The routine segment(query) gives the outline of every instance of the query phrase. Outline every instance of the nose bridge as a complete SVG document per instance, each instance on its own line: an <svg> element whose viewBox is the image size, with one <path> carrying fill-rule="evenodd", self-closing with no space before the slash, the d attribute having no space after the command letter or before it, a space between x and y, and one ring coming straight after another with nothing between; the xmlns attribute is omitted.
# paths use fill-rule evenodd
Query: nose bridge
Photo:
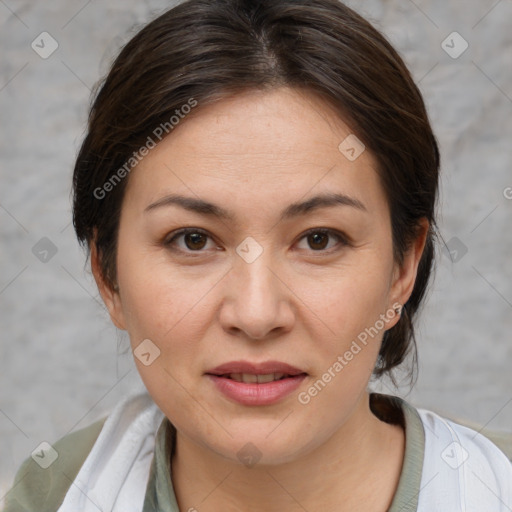
<svg viewBox="0 0 512 512"><path fill-rule="evenodd" d="M236 251L239 257L235 264L237 279L240 283L241 296L249 300L254 307L261 307L274 301L277 290L275 283L276 278L272 269L276 265L270 249L251 237L247 237L237 248Z"/></svg>
<svg viewBox="0 0 512 512"><path fill-rule="evenodd" d="M263 338L272 330L290 323L292 316L286 297L286 289L277 277L278 271L277 258L273 257L272 251L258 242L254 238L248 237L236 248L237 256L234 263L234 271L230 294L233 301L230 306L231 315L225 316L231 328L235 327L243 331L249 336L256 339Z"/></svg>

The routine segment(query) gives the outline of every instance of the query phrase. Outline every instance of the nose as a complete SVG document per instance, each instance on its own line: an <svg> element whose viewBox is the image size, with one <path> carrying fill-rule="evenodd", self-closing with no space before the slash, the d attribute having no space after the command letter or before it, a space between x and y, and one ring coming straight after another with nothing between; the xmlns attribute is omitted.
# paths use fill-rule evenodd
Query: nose
<svg viewBox="0 0 512 512"><path fill-rule="evenodd" d="M230 273L224 284L224 296L219 318L223 328L231 334L242 334L253 340L261 340L275 336L281 336L286 332L290 331L295 321L295 315L293 305L293 293L287 285L287 279L280 267L264 250L261 255L252 262L247 261L237 255Z"/></svg>

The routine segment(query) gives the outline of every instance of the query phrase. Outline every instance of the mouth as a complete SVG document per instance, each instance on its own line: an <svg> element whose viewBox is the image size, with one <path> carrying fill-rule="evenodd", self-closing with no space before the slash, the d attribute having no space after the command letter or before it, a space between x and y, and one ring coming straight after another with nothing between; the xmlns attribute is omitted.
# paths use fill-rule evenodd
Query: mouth
<svg viewBox="0 0 512 512"><path fill-rule="evenodd" d="M270 361L262 363L253 363L245 361L236 361L226 363L208 371L205 375L210 378L215 387L226 397L244 405L268 405L278 402L297 388L307 376L307 372L286 363L275 361Z"/></svg>

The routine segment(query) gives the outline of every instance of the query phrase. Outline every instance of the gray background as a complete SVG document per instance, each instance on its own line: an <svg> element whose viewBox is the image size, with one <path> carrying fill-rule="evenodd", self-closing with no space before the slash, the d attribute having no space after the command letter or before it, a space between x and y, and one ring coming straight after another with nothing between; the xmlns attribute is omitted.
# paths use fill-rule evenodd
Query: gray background
<svg viewBox="0 0 512 512"><path fill-rule="evenodd" d="M107 413L121 397L141 386L124 333L115 332L103 308L70 223L70 186L73 161L84 133L90 89L106 71L118 47L135 33L136 29L171 3L162 1L111 0L102 2L57 0L50 2L0 0L1 49L0 80L1 138L0 228L1 232L0 273L1 355L0 436L0 501L21 462L43 441L53 442L73 429L81 428ZM446 252L440 251L436 279L419 326L420 376L412 393L403 387L397 392L415 404L453 418L464 418L493 429L512 433L512 283L512 200L505 198L507 187L512 187L512 0L443 1L374 0L348 3L379 27L403 55L424 95L442 151L442 179L439 226L456 262L450 262ZM459 58L452 58L444 50L441 43L455 30L470 44ZM44 60L30 45L45 30L59 43L56 51ZM460 41L448 39L446 44L460 50ZM378 389L395 392L386 381Z"/></svg>

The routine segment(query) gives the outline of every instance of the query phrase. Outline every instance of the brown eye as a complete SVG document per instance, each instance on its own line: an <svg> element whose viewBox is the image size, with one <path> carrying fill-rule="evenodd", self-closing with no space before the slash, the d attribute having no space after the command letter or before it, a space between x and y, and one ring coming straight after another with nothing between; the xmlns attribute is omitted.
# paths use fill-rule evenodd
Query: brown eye
<svg viewBox="0 0 512 512"><path fill-rule="evenodd" d="M307 249L317 252L332 252L331 249L336 251L336 245L339 245L338 250L345 246L350 245L346 237L334 230L330 229L320 229L316 228L305 233L302 238L307 240ZM330 243L333 240L338 243Z"/></svg>
<svg viewBox="0 0 512 512"><path fill-rule="evenodd" d="M308 235L308 239L309 245L312 249L317 250L324 250L328 242L329 236L326 234L321 232L317 232L312 234Z"/></svg>
<svg viewBox="0 0 512 512"><path fill-rule="evenodd" d="M206 242L206 238L207 238L204 234L200 233L186 233L184 236L184 240L185 244L189 249L194 250L202 249Z"/></svg>
<svg viewBox="0 0 512 512"><path fill-rule="evenodd" d="M187 253L188 252L207 252L204 250L207 245L210 238L208 234L199 229L191 228L180 230L174 233L164 241L164 245L170 249ZM178 243L181 239L183 243Z"/></svg>

